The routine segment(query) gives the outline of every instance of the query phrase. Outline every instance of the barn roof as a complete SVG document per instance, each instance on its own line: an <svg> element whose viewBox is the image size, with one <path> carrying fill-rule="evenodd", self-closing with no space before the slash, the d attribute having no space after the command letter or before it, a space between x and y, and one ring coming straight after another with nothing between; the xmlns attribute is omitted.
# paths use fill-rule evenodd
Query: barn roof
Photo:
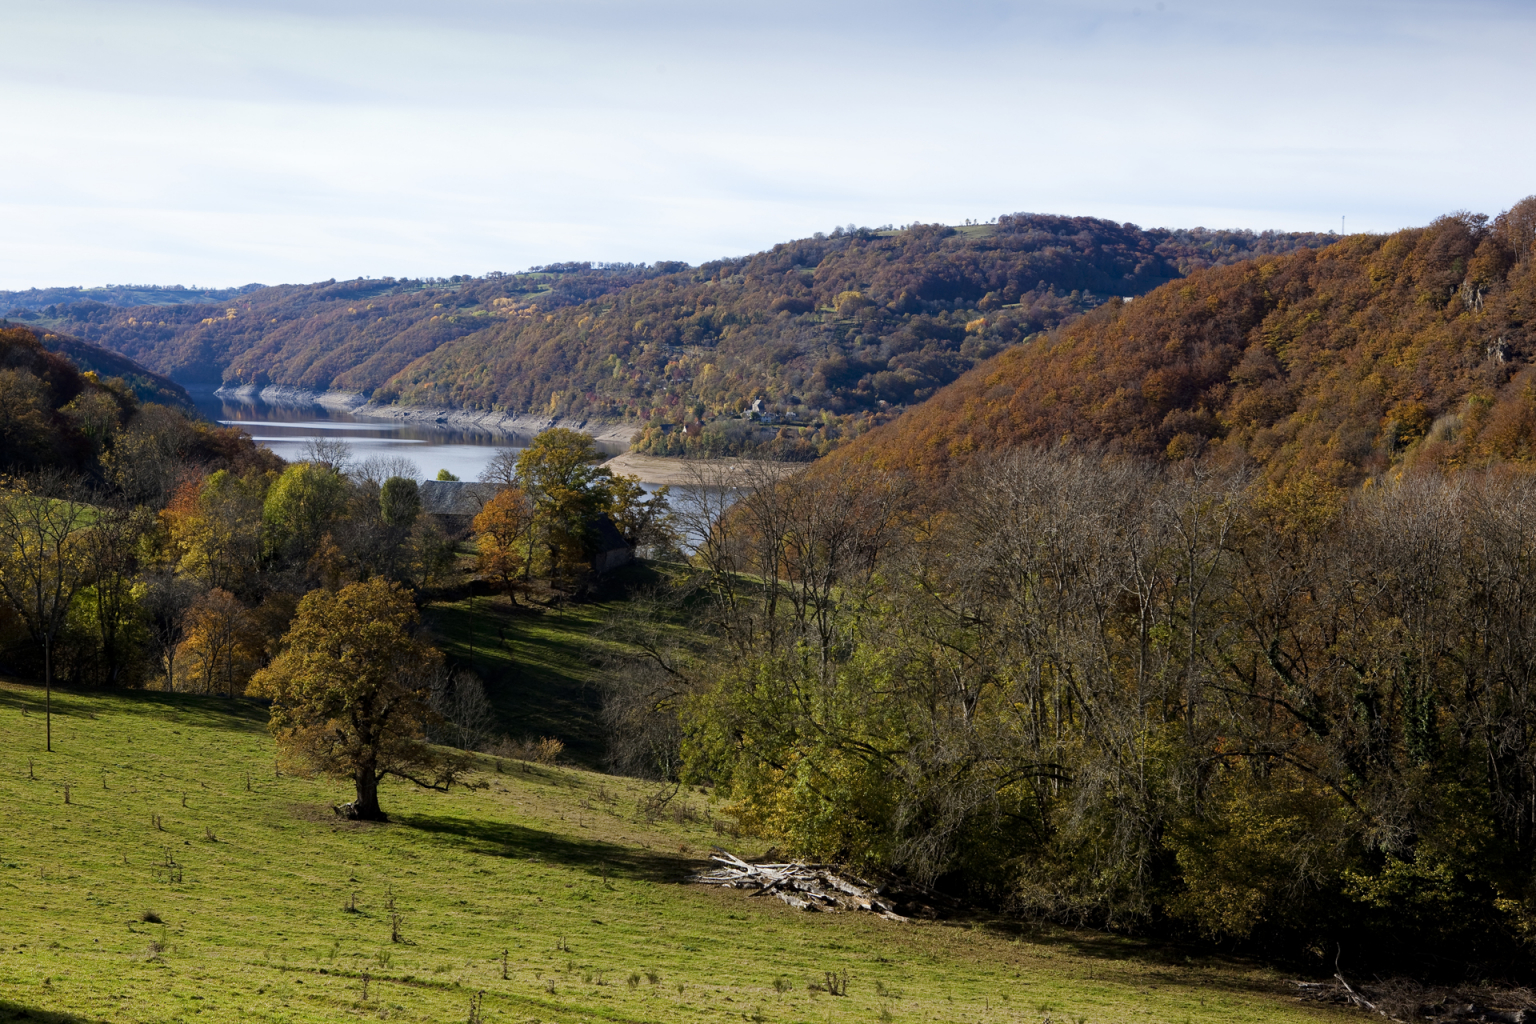
<svg viewBox="0 0 1536 1024"><path fill-rule="evenodd" d="M633 547L621 534L612 520L607 514L603 513L591 520L588 525L593 532L597 541L596 548L598 554L628 549Z"/></svg>

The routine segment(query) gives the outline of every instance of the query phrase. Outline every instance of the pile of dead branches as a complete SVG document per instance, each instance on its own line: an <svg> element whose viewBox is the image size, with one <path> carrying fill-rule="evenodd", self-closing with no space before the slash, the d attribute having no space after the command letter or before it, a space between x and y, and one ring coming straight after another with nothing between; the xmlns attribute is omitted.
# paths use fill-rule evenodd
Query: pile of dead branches
<svg viewBox="0 0 1536 1024"><path fill-rule="evenodd" d="M1473 1024L1536 1024L1536 994L1524 988L1512 989L1482 986L1475 988L1445 988L1423 985L1407 979L1378 980L1370 984L1351 983L1337 972L1332 980L1321 982L1294 982L1302 999L1354 1007L1398 1024Z"/></svg>
<svg viewBox="0 0 1536 1024"><path fill-rule="evenodd" d="M752 864L724 851L718 850L710 856L716 867L693 876L691 880L697 883L752 890L751 897L771 893L792 907L806 911L831 910L860 910L875 913L890 920L905 921L909 919L897 913L891 904L881 898L880 888L824 865L798 862L784 863Z"/></svg>

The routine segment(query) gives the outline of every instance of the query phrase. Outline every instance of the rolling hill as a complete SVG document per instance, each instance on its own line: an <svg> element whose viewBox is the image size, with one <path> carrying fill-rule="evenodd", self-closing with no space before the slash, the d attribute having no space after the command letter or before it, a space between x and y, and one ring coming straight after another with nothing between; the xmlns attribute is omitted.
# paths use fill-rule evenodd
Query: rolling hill
<svg viewBox="0 0 1536 1024"><path fill-rule="evenodd" d="M162 503L186 474L224 469L260 473L280 467L282 461L238 428L218 426L201 419L184 389L124 358L75 339L0 320L0 478L42 472L41 486L109 490L130 501Z"/></svg>
<svg viewBox="0 0 1536 1024"><path fill-rule="evenodd" d="M750 403L761 399L769 416L793 423L786 437L801 454L816 454L926 398L979 361L1120 296L1136 296L1200 268L1331 243L1333 236L1276 232L1147 230L1097 219L1017 214L981 226L912 225L900 230L849 229L782 244L756 255L704 264L603 265L559 264L522 273L426 280L364 280L244 290L219 301L122 307L88 298L43 308L39 323L123 353L186 384L276 385L313 391L345 391L385 404L651 424L650 450L750 442L763 432L710 426L739 424Z"/></svg>
<svg viewBox="0 0 1536 1024"><path fill-rule="evenodd" d="M1175 461L1204 453L1228 463L1250 462L1274 479L1305 473L1343 486L1407 461L1450 467L1530 460L1536 453L1536 307L1536 197L1495 218L1461 213L1389 235L1353 235L1329 247L1199 270L1131 302L1113 301L1029 345L1012 348L972 370L924 404L844 449L838 456L939 480L979 455L1021 445L1087 444L1130 455Z"/></svg>
<svg viewBox="0 0 1536 1024"><path fill-rule="evenodd" d="M191 397L181 385L166 377L147 369L128 357L68 335L46 332L37 336L43 347L68 359L82 371L92 372L101 377L122 380L141 402L152 402L176 407L187 412L192 412L194 408Z"/></svg>
<svg viewBox="0 0 1536 1024"><path fill-rule="evenodd" d="M95 302L120 307L219 302L261 288L258 284L222 289L197 287L124 284L87 288L78 286L35 288L23 290L0 290L0 311L21 320L34 320L55 316L59 307L81 302Z"/></svg>

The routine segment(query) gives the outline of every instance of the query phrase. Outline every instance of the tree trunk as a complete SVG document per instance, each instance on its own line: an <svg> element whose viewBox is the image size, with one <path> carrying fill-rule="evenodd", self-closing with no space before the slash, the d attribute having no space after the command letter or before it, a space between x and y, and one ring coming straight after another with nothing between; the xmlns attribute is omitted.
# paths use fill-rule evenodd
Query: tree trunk
<svg viewBox="0 0 1536 1024"><path fill-rule="evenodd" d="M51 638L45 637L44 643L45 661L45 715L46 751L52 752L51 741L51 686L52 676L51 653Z"/></svg>
<svg viewBox="0 0 1536 1024"><path fill-rule="evenodd" d="M387 817L379 806L378 797L378 778L370 765L359 769L355 775L356 797L354 802L336 807L338 814L349 819L372 821L386 821Z"/></svg>

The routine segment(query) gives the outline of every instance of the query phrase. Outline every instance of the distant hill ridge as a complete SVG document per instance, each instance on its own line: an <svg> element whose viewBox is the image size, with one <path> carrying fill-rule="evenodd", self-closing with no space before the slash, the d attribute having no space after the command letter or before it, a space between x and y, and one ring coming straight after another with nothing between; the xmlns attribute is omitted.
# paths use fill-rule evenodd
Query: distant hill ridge
<svg viewBox="0 0 1536 1024"><path fill-rule="evenodd" d="M1174 462L1204 453L1229 463L1251 463L1276 481L1307 476L1343 486L1402 465L1477 466L1536 459L1536 196L1495 217L1461 213L1388 235L1353 235L1329 247L1199 270L1130 303L1113 302L1029 345L1013 348L980 365L919 407L846 447L822 471L834 473L851 461L907 472L932 485L988 454L1020 445L1088 444L1106 451Z"/></svg>
<svg viewBox="0 0 1536 1024"><path fill-rule="evenodd" d="M703 264L557 264L522 273L420 280L362 280L235 290L213 301L123 306L89 297L42 307L35 321L122 353L185 384L279 386L356 393L374 403L631 423L643 431L639 447L658 454L739 454L750 448L797 458L813 457L923 401L978 362L1120 296L1136 296L1200 268L1333 243L1331 234L1149 229L1097 219L1016 213L982 226L912 225L902 229L849 228L785 243L755 255Z"/></svg>
<svg viewBox="0 0 1536 1024"><path fill-rule="evenodd" d="M67 305L82 302L98 302L109 305L127 307L142 305L168 305L226 300L262 288L261 284L250 284L236 288L214 289L178 286L150 285L110 285L88 288L78 286L41 288L13 291L0 291L0 313L24 320L38 319L27 314L43 313L51 306Z"/></svg>

